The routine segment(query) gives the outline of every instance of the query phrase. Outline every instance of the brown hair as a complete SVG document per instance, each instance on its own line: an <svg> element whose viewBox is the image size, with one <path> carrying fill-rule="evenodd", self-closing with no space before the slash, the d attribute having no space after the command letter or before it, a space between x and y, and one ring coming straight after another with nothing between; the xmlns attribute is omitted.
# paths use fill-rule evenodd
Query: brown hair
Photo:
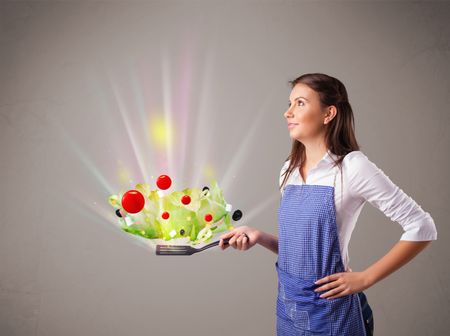
<svg viewBox="0 0 450 336"><path fill-rule="evenodd" d="M334 105L337 110L336 116L326 125L325 142L327 149L339 157L334 163L334 166L338 165L342 170L342 161L347 153L360 149L354 133L354 120L353 111L348 99L347 91L343 83L338 79L322 73L308 73L288 82L291 86L291 90L296 84L301 83L306 85L315 91L319 94L321 106L324 107ZM291 151L285 162L290 161L288 168L284 172L284 178L279 189L282 189L294 169L299 169L303 164L305 157L305 147L300 141L293 139Z"/></svg>

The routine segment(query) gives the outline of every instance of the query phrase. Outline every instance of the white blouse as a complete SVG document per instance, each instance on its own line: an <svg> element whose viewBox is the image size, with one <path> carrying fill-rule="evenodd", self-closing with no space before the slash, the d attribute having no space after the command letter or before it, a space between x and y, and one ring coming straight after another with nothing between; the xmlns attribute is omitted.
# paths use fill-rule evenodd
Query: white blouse
<svg viewBox="0 0 450 336"><path fill-rule="evenodd" d="M399 240L418 241L437 240L437 232L435 224L429 213L424 211L415 201L394 184L386 174L372 162L368 158L363 152L358 150L347 153L342 162L342 177L339 170L335 180L335 194L336 222L338 229L342 260L346 271L349 264L348 247L351 235L359 215L366 201L381 211L392 220L400 224L404 232ZM318 163L309 172L304 182L297 167L292 173L285 185L290 184L315 184L332 186L336 171L338 167L332 167L333 163L332 156L335 160L339 157L328 151ZM279 185L281 186L284 177L283 173L289 165L289 160L284 163L280 173ZM284 188L280 193L283 194Z"/></svg>

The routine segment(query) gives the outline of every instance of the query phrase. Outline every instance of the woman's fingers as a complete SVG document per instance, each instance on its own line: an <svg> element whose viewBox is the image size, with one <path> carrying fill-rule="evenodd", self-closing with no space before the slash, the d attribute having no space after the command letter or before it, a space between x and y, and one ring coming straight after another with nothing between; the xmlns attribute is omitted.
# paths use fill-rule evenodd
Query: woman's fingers
<svg viewBox="0 0 450 336"><path fill-rule="evenodd" d="M219 237L222 239L220 240L219 245L223 250L231 246L235 248L236 248L236 240L238 237L238 232L235 230L233 230ZM230 238L228 242L229 243L225 245L222 240L228 238Z"/></svg>
<svg viewBox="0 0 450 336"><path fill-rule="evenodd" d="M244 238L244 234L242 234L239 236L238 237L236 241L237 248L240 250L242 249L242 239Z"/></svg>
<svg viewBox="0 0 450 336"><path fill-rule="evenodd" d="M242 250L246 250L248 247L248 237L244 232L239 239L240 239L239 249Z"/></svg>
<svg viewBox="0 0 450 336"><path fill-rule="evenodd" d="M236 241L238 236L234 233L234 235L232 236L228 242L228 245L233 247L236 248Z"/></svg>
<svg viewBox="0 0 450 336"><path fill-rule="evenodd" d="M244 237L246 240L244 233L240 233L236 232L232 238L230 239L228 244L234 248L239 250L243 249L243 241Z"/></svg>
<svg viewBox="0 0 450 336"><path fill-rule="evenodd" d="M224 239L231 237L236 233L236 229L234 229L220 236L221 242Z"/></svg>
<svg viewBox="0 0 450 336"><path fill-rule="evenodd" d="M252 231L252 228L245 226L236 228L220 236L219 247L223 250L231 246L236 249L243 250L247 250L250 246L249 236ZM225 238L230 238L227 245L224 244L223 239L227 239ZM247 231L248 233L244 232Z"/></svg>
<svg viewBox="0 0 450 336"><path fill-rule="evenodd" d="M248 250L249 240L248 242L248 237L246 236L245 235L242 241L242 249L246 250L247 248Z"/></svg>
<svg viewBox="0 0 450 336"><path fill-rule="evenodd" d="M228 244L224 244L223 240L227 238L232 237L236 232L237 231L233 230L229 232L228 232L225 234L220 236L220 238L219 247L223 249L223 250L229 247L230 246L228 242Z"/></svg>
<svg viewBox="0 0 450 336"><path fill-rule="evenodd" d="M223 239L225 238L221 238L219 242L219 247L223 250L224 250L229 247L229 244L224 244Z"/></svg>

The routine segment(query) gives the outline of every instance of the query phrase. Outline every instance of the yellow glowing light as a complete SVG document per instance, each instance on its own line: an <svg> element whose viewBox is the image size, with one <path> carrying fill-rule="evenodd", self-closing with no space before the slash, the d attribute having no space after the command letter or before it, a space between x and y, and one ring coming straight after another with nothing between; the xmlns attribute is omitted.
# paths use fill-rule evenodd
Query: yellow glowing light
<svg viewBox="0 0 450 336"><path fill-rule="evenodd" d="M230 230L233 230L234 228L235 227L231 225L230 228Z"/></svg>
<svg viewBox="0 0 450 336"><path fill-rule="evenodd" d="M216 177L216 172L214 168L211 164L207 163L206 163L203 168L203 173L207 179L208 180L210 181L218 179Z"/></svg>
<svg viewBox="0 0 450 336"><path fill-rule="evenodd" d="M190 221L191 219L191 217L189 215L186 219L188 220L186 221Z"/></svg>
<svg viewBox="0 0 450 336"><path fill-rule="evenodd" d="M114 207L118 205L118 196L116 195L111 195L109 198L109 202L113 207L114 205Z"/></svg>
<svg viewBox="0 0 450 336"><path fill-rule="evenodd" d="M128 169L125 167L123 165L121 161L119 161L118 175L119 179L120 182L125 184L129 182L131 179L130 173Z"/></svg>
<svg viewBox="0 0 450 336"><path fill-rule="evenodd" d="M136 184L135 189L142 193L145 196L143 197L148 197L148 194L149 196L151 190L150 186L146 183L138 183L140 184Z"/></svg>
<svg viewBox="0 0 450 336"><path fill-rule="evenodd" d="M175 134L173 125L168 122L165 117L161 114L154 114L150 116L148 127L149 135L150 139L155 146L159 149L163 149L167 147L170 139L172 139L173 144L174 134Z"/></svg>

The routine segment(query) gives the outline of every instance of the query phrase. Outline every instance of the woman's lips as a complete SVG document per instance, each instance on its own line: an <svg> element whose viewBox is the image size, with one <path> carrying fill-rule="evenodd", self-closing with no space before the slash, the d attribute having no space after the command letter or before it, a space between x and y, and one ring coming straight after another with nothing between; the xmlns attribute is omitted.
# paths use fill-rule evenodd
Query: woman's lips
<svg viewBox="0 0 450 336"><path fill-rule="evenodd" d="M288 126L289 130L290 129L298 125L297 123L289 123Z"/></svg>

